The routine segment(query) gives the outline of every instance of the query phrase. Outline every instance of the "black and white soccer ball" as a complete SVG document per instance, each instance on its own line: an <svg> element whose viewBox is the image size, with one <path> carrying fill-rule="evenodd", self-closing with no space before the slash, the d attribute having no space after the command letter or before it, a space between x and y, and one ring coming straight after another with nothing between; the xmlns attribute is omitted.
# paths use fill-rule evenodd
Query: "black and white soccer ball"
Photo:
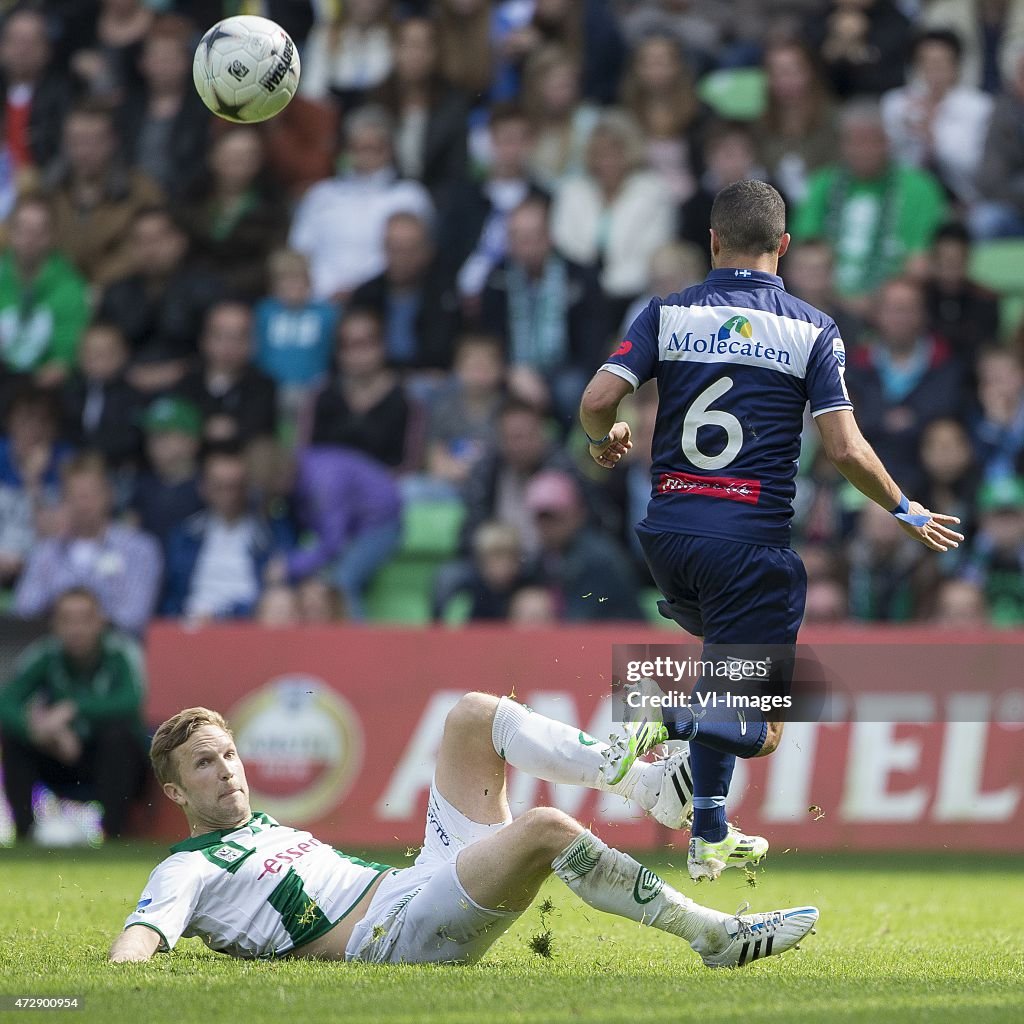
<svg viewBox="0 0 1024 1024"><path fill-rule="evenodd" d="M255 16L234 16L220 21L208 30L199 43L193 62L193 77L196 88L205 105L217 116L236 123L251 123L265 121L282 111L297 91L300 74L300 60L294 42L280 26L271 20Z"/></svg>

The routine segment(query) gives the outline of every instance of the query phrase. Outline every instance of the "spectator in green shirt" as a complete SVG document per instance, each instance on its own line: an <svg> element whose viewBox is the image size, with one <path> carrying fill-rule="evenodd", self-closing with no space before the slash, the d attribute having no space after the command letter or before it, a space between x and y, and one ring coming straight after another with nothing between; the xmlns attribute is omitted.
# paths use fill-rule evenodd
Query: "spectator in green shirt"
<svg viewBox="0 0 1024 1024"><path fill-rule="evenodd" d="M871 294L884 281L903 272L923 275L927 266L927 252L935 231L946 217L946 197L937 179L926 171L898 164L900 153L891 153L878 106L858 101L847 108L841 117L840 162L816 172L809 181L807 197L797 210L791 231L795 240L824 239L834 248L837 291L852 311L866 314Z"/></svg>
<svg viewBox="0 0 1024 1024"><path fill-rule="evenodd" d="M71 798L98 799L103 807L104 834L115 837L122 832L131 800L141 794L146 778L145 734L141 716L145 685L141 651L134 641L110 631L99 600L85 587L66 590L54 603L53 632L24 651L12 678L0 691L0 739L2 743L3 782L19 839L28 838L33 826L32 791L38 781Z"/></svg>
<svg viewBox="0 0 1024 1024"><path fill-rule="evenodd" d="M86 283L70 263L53 249L53 216L47 201L38 197L27 197L18 201L9 220L9 246L0 256L0 362L15 373L33 373L41 386L58 384L74 363L79 338L87 322L89 314Z"/></svg>

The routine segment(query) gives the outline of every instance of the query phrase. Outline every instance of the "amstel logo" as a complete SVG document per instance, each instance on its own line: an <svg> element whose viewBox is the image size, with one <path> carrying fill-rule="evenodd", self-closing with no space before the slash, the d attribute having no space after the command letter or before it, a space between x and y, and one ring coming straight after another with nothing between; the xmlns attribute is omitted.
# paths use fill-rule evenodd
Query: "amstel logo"
<svg viewBox="0 0 1024 1024"><path fill-rule="evenodd" d="M298 824L319 819L344 797L358 773L363 759L363 738L358 716L348 702L317 677L297 674L274 678L233 708L229 717L246 770L252 805L277 818Z"/></svg>

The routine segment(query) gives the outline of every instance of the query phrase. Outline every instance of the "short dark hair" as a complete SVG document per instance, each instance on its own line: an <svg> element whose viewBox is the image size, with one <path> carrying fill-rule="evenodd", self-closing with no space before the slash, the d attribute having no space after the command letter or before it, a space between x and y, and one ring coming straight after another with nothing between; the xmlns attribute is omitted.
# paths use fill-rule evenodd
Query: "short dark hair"
<svg viewBox="0 0 1024 1024"><path fill-rule="evenodd" d="M710 218L711 228L717 233L723 250L733 254L756 255L777 252L785 228L785 203L778 191L768 183L757 180L741 180L725 187L715 197Z"/></svg>
<svg viewBox="0 0 1024 1024"><path fill-rule="evenodd" d="M963 44L958 34L953 30L944 28L935 28L920 32L911 43L911 61L916 60L923 46L930 43L937 43L946 47L952 52L955 59L959 64L963 54Z"/></svg>
<svg viewBox="0 0 1024 1024"><path fill-rule="evenodd" d="M932 238L932 246L949 241L955 242L969 248L973 240L968 230L962 223L952 221L944 224L937 229Z"/></svg>

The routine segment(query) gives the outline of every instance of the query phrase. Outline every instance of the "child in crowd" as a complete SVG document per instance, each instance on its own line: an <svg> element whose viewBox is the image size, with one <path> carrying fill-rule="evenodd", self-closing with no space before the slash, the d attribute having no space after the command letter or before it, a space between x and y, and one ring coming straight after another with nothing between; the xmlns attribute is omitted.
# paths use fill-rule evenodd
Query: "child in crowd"
<svg viewBox="0 0 1024 1024"><path fill-rule="evenodd" d="M288 249L273 252L268 262L271 294L256 305L256 362L278 385L280 414L285 423L294 423L299 409L310 391L322 383L331 360L338 309L329 302L312 299L309 263L304 254Z"/></svg>

